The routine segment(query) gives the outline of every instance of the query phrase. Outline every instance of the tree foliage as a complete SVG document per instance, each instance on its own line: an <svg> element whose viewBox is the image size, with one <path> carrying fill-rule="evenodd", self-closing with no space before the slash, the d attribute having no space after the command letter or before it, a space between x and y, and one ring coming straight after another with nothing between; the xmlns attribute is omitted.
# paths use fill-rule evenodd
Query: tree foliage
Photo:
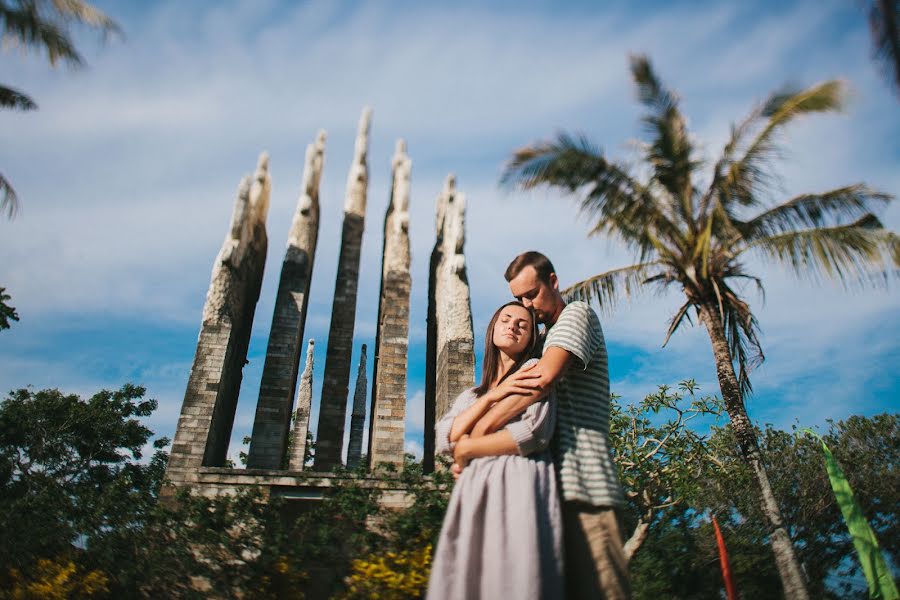
<svg viewBox="0 0 900 600"><path fill-rule="evenodd" d="M670 510L651 528L644 545L631 564L635 598L719 598L721 587L715 542L708 516L715 514L724 531L736 583L743 598L777 598L782 594L774 561L764 547L769 532L759 506L748 492L753 476L745 466L730 427L714 427L707 444L718 462L709 462L685 489L686 501ZM827 479L819 443L796 429L784 432L769 425L759 432L774 492L791 526L790 534L808 578L811 596L822 598L867 598L866 585L848 532ZM900 415L883 414L870 417L852 416L843 421L829 422L824 438L840 463L890 563L899 565L900 539L900 470Z"/></svg>
<svg viewBox="0 0 900 600"><path fill-rule="evenodd" d="M14 308L6 303L12 298L5 292L5 288L0 287L0 331L11 328L10 321L19 321L19 316Z"/></svg>
<svg viewBox="0 0 900 600"><path fill-rule="evenodd" d="M304 509L251 487L232 495L209 497L182 493L172 503L158 500L166 459L164 438L157 440L142 422L156 406L155 400L145 400L143 388L127 385L116 391L102 391L86 399L56 390L17 390L0 405L0 599L38 597L107 598L189 598L380 597L413 598L424 594L431 562L453 481L446 468L424 477L420 464L408 457L403 472L382 476L410 491L410 505L404 510L386 510L378 504L380 489L364 483L373 476L362 472L331 488L319 504ZM630 564L636 598L718 598L721 589L713 535L707 516L714 513L722 524L738 585L744 597L778 597L780 588L773 559L765 549L767 532L759 508L746 491L752 483L729 426L717 427L718 399L698 396L695 383L686 380L676 390L664 386L633 407L614 406L612 424L618 464L629 502L627 519L634 526L644 518L647 534ZM822 597L852 597L859 585L850 541L834 502L815 443L804 436L767 427L759 433L768 458L774 491L794 524L792 531L815 595ZM825 439L845 469L861 504L893 565L900 559L897 505L900 424L896 414L853 418L830 425ZM141 456L144 448L157 446L149 460Z"/></svg>
<svg viewBox="0 0 900 600"><path fill-rule="evenodd" d="M707 438L696 425L698 420L717 420L724 413L720 399L711 396L698 397L699 386L692 380L684 380L674 389L665 385L659 386L657 392L647 395L641 402L622 406L614 400L611 407L610 434L620 481L624 487L628 504L628 522L632 532L625 546L626 555L630 560L639 550L651 528L668 517L667 509L684 504L687 494L693 487L699 473L703 472L709 463L719 461L710 450Z"/></svg>
<svg viewBox="0 0 900 600"><path fill-rule="evenodd" d="M886 81L893 87L895 92L900 94L900 3L896 0L868 0L861 3L866 9L871 36L873 57L880 68Z"/></svg>

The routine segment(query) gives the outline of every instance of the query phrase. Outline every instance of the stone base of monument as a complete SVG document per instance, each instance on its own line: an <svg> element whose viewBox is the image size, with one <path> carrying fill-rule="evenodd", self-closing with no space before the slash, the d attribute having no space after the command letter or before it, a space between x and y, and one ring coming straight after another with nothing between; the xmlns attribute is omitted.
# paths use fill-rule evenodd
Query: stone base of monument
<svg viewBox="0 0 900 600"><path fill-rule="evenodd" d="M164 501L173 501L178 489L190 489L192 493L210 497L233 493L251 486L257 486L262 490L264 498L279 497L298 508L305 506L312 507L323 498L330 488L342 484L352 483L371 489L381 489L380 503L383 508L400 509L409 507L413 501L405 485L396 477L381 473L376 476L360 475L348 473L323 473L312 471L296 471L249 469L222 467L200 467L194 482L177 486L168 485L163 487L160 494Z"/></svg>

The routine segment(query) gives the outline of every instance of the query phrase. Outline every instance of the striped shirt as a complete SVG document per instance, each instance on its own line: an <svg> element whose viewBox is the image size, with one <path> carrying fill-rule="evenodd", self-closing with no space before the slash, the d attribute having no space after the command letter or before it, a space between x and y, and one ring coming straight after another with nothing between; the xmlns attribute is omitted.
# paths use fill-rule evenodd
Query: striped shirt
<svg viewBox="0 0 900 600"><path fill-rule="evenodd" d="M547 331L543 352L554 346L568 351L574 359L565 373L556 383L557 409L557 433L554 446L555 454L564 500L584 502L596 506L624 506L624 498L609 444L609 420L610 404L608 358L600 321L596 313L585 302L577 301L566 305L556 323Z"/></svg>

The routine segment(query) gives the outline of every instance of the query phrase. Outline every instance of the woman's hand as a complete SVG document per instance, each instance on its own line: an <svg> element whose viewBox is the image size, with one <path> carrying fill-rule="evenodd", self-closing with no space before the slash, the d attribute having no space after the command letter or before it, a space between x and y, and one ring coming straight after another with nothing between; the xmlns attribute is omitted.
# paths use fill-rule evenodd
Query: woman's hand
<svg viewBox="0 0 900 600"><path fill-rule="evenodd" d="M451 467L451 471L455 479L458 479L462 472L468 464L469 460L468 450L468 446L470 442L470 436L467 434L463 434L458 441L454 449L454 462Z"/></svg>

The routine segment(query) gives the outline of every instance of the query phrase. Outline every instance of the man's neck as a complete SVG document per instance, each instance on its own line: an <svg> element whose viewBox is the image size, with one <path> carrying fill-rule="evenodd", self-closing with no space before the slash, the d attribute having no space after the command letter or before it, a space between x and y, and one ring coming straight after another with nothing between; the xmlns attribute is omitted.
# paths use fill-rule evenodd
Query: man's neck
<svg viewBox="0 0 900 600"><path fill-rule="evenodd" d="M566 305L565 301L560 298L555 312L553 316L551 321L545 324L548 329L554 325L557 321L562 312Z"/></svg>

